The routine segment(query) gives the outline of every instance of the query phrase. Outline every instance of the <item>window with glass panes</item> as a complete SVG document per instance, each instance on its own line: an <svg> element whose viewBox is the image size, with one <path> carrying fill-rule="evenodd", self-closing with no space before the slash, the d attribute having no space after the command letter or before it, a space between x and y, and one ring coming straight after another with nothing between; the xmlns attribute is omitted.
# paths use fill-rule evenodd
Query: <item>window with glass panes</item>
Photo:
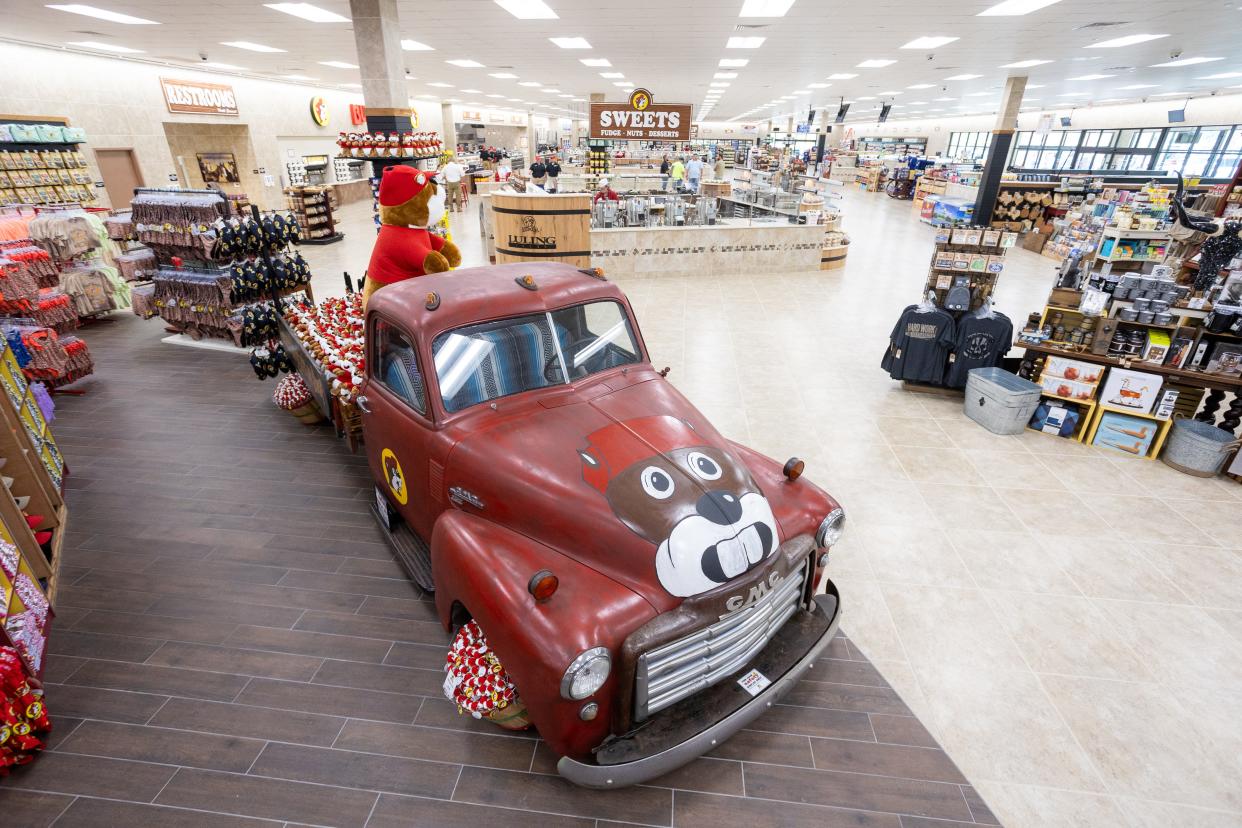
<svg viewBox="0 0 1242 828"><path fill-rule="evenodd" d="M1208 178L1231 178L1242 158L1242 125L1167 127L1052 131L1045 134L1023 131L1016 134L1009 166L1019 169L1056 170L1162 172L1177 170L1188 176Z"/></svg>
<svg viewBox="0 0 1242 828"><path fill-rule="evenodd" d="M969 161L985 161L991 141L991 132L978 131L980 132L955 132L950 134L945 154L949 159L959 159Z"/></svg>

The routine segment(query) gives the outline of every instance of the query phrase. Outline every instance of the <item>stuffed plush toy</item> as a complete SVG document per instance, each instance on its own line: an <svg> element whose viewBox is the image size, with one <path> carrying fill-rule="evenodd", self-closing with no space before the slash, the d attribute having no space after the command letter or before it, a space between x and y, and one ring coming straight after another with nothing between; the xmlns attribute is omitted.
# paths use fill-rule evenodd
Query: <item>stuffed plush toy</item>
<svg viewBox="0 0 1242 828"><path fill-rule="evenodd" d="M461 257L456 245L427 230L445 215L445 197L429 174L409 166L397 165L385 169L379 187L380 220L382 224L370 259L363 298L364 304L371 294L385 285L427 274L444 272L461 264Z"/></svg>

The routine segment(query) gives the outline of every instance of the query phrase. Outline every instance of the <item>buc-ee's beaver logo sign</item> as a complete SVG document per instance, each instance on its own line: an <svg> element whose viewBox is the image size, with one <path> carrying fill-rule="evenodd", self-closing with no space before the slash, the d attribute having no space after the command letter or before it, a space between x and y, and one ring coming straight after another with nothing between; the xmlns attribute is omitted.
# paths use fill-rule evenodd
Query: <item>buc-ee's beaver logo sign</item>
<svg viewBox="0 0 1242 828"><path fill-rule="evenodd" d="M778 527L768 502L743 465L726 451L710 445L685 421L663 414L612 423L588 435L586 448L580 449L584 480L604 495L616 515L629 529L654 544L656 572L660 583L670 594L685 597L709 591L756 567L779 547Z"/></svg>
<svg viewBox="0 0 1242 828"><path fill-rule="evenodd" d="M381 455L381 461L385 479L394 498L400 505L405 505L408 500L409 494L404 477L403 471L394 453L390 449L384 448Z"/></svg>

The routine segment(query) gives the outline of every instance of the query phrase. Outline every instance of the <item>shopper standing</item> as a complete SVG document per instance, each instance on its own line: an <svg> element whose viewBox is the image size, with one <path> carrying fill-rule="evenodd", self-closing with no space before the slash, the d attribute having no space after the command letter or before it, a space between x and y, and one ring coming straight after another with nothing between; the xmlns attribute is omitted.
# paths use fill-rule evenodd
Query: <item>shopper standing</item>
<svg viewBox="0 0 1242 828"><path fill-rule="evenodd" d="M674 191L680 191L683 187L686 173L686 169L682 158L679 156L672 165L670 173Z"/></svg>
<svg viewBox="0 0 1242 828"><path fill-rule="evenodd" d="M464 169L453 156L440 170L440 176L446 191L449 212L460 212L462 208L462 181L464 174Z"/></svg>
<svg viewBox="0 0 1242 828"><path fill-rule="evenodd" d="M714 169L714 178L717 180L724 180L726 173L726 166L722 154L717 156Z"/></svg>
<svg viewBox="0 0 1242 828"><path fill-rule="evenodd" d="M692 156L690 161L686 166L686 175L688 182L689 191L697 194L702 176L704 164L698 157Z"/></svg>
<svg viewBox="0 0 1242 828"><path fill-rule="evenodd" d="M558 179L561 168L554 154L549 159L545 166L548 183L545 189L550 193L557 193L559 186Z"/></svg>
<svg viewBox="0 0 1242 828"><path fill-rule="evenodd" d="M664 154L659 170L661 177L661 188L663 191L667 191L669 182L670 171L671 167L668 155Z"/></svg>
<svg viewBox="0 0 1242 828"><path fill-rule="evenodd" d="M547 174L546 166L543 162L541 156L536 156L534 161L529 168L530 176L533 183L541 187L545 186Z"/></svg>

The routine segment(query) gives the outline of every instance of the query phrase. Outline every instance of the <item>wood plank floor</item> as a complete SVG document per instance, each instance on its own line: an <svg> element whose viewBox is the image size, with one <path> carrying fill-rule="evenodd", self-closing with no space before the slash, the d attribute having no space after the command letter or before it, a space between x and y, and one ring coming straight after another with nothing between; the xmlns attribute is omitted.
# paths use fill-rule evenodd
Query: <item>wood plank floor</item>
<svg viewBox="0 0 1242 828"><path fill-rule="evenodd" d="M997 823L976 792L878 672L842 634L826 659L781 705L712 754L648 786L604 793L575 788L555 775L555 757L535 735L511 735L458 714L440 693L446 636L435 620L431 602L405 578L374 527L368 509L372 494L366 464L323 429L308 429L269 403L274 382L257 383L244 358L160 344L160 324L123 316L85 331L99 368L82 397L59 397L54 429L69 464L70 531L46 677L55 730L48 753L0 784L0 813L6 826L251 826L279 824L355 826L706 826L733 824L939 828Z"/></svg>

